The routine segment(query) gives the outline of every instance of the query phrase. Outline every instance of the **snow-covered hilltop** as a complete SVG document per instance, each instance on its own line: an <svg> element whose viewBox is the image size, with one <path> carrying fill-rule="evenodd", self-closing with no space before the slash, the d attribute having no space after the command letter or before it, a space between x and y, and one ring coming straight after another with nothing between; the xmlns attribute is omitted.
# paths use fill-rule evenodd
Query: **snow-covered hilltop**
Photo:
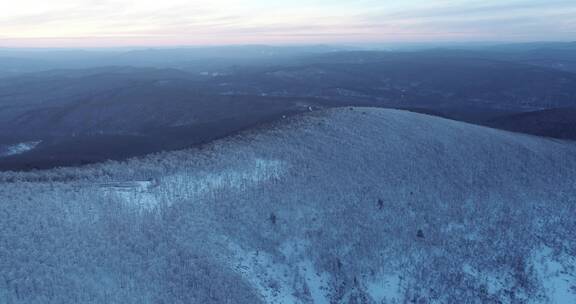
<svg viewBox="0 0 576 304"><path fill-rule="evenodd" d="M113 162L77 169L70 168L41 172L0 174L0 298L5 303L450 303L576 303L576 221L576 146L572 143L506 132L409 112L367 108L340 108L291 118L270 127L222 140L200 149L159 154L122 163Z"/></svg>

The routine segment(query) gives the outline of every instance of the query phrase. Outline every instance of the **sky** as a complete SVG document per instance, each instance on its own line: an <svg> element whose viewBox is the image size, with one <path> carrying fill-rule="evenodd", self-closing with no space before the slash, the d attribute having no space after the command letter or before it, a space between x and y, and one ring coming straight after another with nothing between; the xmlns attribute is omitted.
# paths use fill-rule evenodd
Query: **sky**
<svg viewBox="0 0 576 304"><path fill-rule="evenodd" d="M366 43L440 42L455 42L575 41L576 37L576 0L346 0L108 0L0 0L0 47L101 47L257 44L343 44Z"/></svg>

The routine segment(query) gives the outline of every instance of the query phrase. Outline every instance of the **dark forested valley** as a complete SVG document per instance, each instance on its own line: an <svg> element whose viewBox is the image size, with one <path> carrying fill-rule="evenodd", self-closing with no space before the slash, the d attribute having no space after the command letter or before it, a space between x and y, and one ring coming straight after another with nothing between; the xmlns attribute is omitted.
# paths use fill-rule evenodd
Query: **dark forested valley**
<svg viewBox="0 0 576 304"><path fill-rule="evenodd" d="M380 51L322 46L310 47L268 47L262 46L134 50L130 51L16 51L0 48L0 170L29 170L92 163L109 159L121 159L156 152L189 148L298 113L343 106L362 106L403 109L516 132L566 139L576 139L574 108L576 103L576 43L544 43L536 44L502 45L473 49L441 49Z"/></svg>

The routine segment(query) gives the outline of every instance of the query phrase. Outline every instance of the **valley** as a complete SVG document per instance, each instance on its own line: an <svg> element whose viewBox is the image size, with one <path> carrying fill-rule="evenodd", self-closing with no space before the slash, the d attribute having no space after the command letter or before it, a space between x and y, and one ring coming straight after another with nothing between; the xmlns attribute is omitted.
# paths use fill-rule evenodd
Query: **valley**
<svg viewBox="0 0 576 304"><path fill-rule="evenodd" d="M88 63L85 67L70 65L75 56L65 65L57 52L52 56L54 66L63 68L34 72L23 72L15 76L5 77L0 83L0 147L10 147L24 143L40 143L34 148L16 155L0 154L0 170L31 170L96 163L110 159L120 160L152 153L190 148L299 113L344 106L363 106L409 110L511 131L564 139L576 139L575 118L569 114L576 106L576 74L570 71L534 63L512 60L491 49L480 51L356 51L322 47L310 48L251 48L220 51L221 61L209 56L210 51L183 49L129 52L108 58L100 54L80 53L76 55ZM554 55L574 46L568 44L506 50L505 55L521 57L535 49L541 58L571 59ZM206 56L202 67L187 66L185 62ZM536 120L519 118L533 112ZM163 57L167 52L175 55L170 59ZM140 64L133 63L141 55ZM132 64L124 66L111 64Z"/></svg>

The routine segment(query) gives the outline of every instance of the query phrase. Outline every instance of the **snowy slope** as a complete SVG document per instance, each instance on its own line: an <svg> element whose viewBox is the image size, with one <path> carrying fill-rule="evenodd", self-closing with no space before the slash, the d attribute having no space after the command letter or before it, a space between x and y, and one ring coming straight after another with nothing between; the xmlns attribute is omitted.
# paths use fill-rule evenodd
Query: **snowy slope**
<svg viewBox="0 0 576 304"><path fill-rule="evenodd" d="M41 142L42 141L34 141L30 142L24 142L11 145L7 145L1 146L0 144L0 157L3 157L16 155L24 153L32 150L38 146Z"/></svg>
<svg viewBox="0 0 576 304"><path fill-rule="evenodd" d="M570 143L505 132L409 112L366 108L345 108L307 114L272 126L221 141L200 149L160 154L121 163L113 162L81 169L61 169L43 172L1 174L0 197L0 298L9 303L376 303L570 303L576 301L576 247L574 213L576 209L576 145Z"/></svg>

